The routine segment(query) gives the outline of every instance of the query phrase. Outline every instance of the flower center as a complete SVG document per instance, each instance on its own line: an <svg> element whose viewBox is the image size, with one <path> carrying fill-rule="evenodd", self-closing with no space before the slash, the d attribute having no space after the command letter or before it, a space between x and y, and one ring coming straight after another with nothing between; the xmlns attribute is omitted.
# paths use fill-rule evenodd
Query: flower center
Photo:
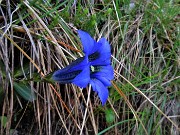
<svg viewBox="0 0 180 135"><path fill-rule="evenodd" d="M90 69L91 74L92 73L99 72L101 70L101 66L92 66L91 64Z"/></svg>
<svg viewBox="0 0 180 135"><path fill-rule="evenodd" d="M93 72L95 71L95 67L91 65L90 68L92 73Z"/></svg>

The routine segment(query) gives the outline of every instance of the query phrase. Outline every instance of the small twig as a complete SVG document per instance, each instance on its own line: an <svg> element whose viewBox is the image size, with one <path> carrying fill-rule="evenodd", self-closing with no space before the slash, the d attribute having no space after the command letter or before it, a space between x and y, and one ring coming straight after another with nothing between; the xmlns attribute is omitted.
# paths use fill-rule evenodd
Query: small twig
<svg viewBox="0 0 180 135"><path fill-rule="evenodd" d="M81 128L80 135L82 135L85 123L86 119L87 112L88 110L88 106L90 98L91 86L91 84L89 87L88 96L86 104L86 109L84 115L83 122Z"/></svg>

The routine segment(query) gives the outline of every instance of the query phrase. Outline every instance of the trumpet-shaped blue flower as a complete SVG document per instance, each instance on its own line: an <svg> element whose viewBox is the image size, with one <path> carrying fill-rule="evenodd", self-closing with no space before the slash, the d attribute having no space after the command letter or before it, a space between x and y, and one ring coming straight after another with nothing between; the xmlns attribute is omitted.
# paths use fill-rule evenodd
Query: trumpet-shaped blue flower
<svg viewBox="0 0 180 135"><path fill-rule="evenodd" d="M87 33L81 30L78 30L78 33L81 39L81 40L83 47L83 51L86 55L83 57L79 58L66 67L55 72L54 73L52 78L56 81L63 84L66 83L72 83L80 87L85 87L89 84L88 83L92 85L93 90L98 93L98 95L102 103L103 106L107 100L109 93L107 87L111 85L111 82L110 82L113 78L113 67L112 69L110 58L111 54L110 50L110 46L108 42L105 38L102 38L97 42Z"/></svg>
<svg viewBox="0 0 180 135"><path fill-rule="evenodd" d="M72 83L80 87L84 87L83 88L87 86L89 82L90 78L90 72L89 68L88 59L85 57L81 57L77 59L71 63L71 64L64 68L59 70L55 71L53 75L53 80L54 80L62 84L68 83Z"/></svg>

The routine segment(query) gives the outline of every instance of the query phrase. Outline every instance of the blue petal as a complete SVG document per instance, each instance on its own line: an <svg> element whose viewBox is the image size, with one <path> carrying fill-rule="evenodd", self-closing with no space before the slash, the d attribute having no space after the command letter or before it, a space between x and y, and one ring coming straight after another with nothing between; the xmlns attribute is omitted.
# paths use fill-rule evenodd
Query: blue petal
<svg viewBox="0 0 180 135"><path fill-rule="evenodd" d="M108 87L106 86L111 86L111 81L109 80L105 77L100 76L96 76L95 78L102 82L104 85L104 86Z"/></svg>
<svg viewBox="0 0 180 135"><path fill-rule="evenodd" d="M89 55L94 52L93 50L95 49L94 44L96 44L96 42L88 33L81 30L78 30L78 35L80 36L83 47L83 52L86 53L84 54L88 56Z"/></svg>
<svg viewBox="0 0 180 135"><path fill-rule="evenodd" d="M90 80L90 71L87 57L82 57L80 58L79 58L66 67L62 69L55 71L52 77L53 79L53 80L57 81L62 84L69 83L73 83L80 87L86 87Z"/></svg>
<svg viewBox="0 0 180 135"><path fill-rule="evenodd" d="M89 66L85 66L87 67L84 67L83 71L78 75L75 77L72 83L82 88L85 88L88 84L90 81L90 71Z"/></svg>
<svg viewBox="0 0 180 135"><path fill-rule="evenodd" d="M101 38L97 43L88 33L81 30L78 30L78 33L81 39L82 44L84 49L83 48L83 53L84 51L85 55L89 57L89 61L91 62L91 65L107 65L111 63L110 58L111 55L110 46L108 42L105 38Z"/></svg>
<svg viewBox="0 0 180 135"><path fill-rule="evenodd" d="M95 79L91 79L90 84L91 84L94 91L97 92L100 99L102 103L103 106L106 102L108 98L109 93L107 88L103 85L104 84L99 81L100 80Z"/></svg>
<svg viewBox="0 0 180 135"><path fill-rule="evenodd" d="M97 66L93 67L96 69L97 68L100 70L93 72L91 72L91 78L95 78L99 80L106 86L110 86L111 84L111 82L109 81L113 80L114 76L113 69L111 65L106 65L108 66Z"/></svg>
<svg viewBox="0 0 180 135"><path fill-rule="evenodd" d="M96 43L94 47L97 49L94 51L99 53L99 57L96 59L92 61L91 60L91 65L107 65L111 63L110 56L111 58L111 53L110 46L108 42L105 38L101 38L98 42L99 43Z"/></svg>

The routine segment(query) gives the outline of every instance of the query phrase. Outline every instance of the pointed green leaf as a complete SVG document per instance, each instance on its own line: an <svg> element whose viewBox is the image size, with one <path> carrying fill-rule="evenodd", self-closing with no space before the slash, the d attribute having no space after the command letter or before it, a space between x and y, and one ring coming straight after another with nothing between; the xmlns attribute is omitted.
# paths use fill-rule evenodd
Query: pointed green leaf
<svg viewBox="0 0 180 135"><path fill-rule="evenodd" d="M105 113L106 122L110 124L114 122L115 118L115 115L112 109L107 109L106 108Z"/></svg>
<svg viewBox="0 0 180 135"><path fill-rule="evenodd" d="M1 124L4 128L6 128L7 118L6 116L0 116Z"/></svg>
<svg viewBox="0 0 180 135"><path fill-rule="evenodd" d="M17 78L23 76L25 73L27 75L29 72L29 64L25 64L24 66L23 64L23 68L18 66L19 67L15 68L14 73L14 77Z"/></svg>
<svg viewBox="0 0 180 135"><path fill-rule="evenodd" d="M31 90L31 87L29 85L22 82L17 82L19 83L15 82L14 81L14 85L13 85L16 92L22 97L26 100L31 101L32 101L36 100L36 96L33 90Z"/></svg>

